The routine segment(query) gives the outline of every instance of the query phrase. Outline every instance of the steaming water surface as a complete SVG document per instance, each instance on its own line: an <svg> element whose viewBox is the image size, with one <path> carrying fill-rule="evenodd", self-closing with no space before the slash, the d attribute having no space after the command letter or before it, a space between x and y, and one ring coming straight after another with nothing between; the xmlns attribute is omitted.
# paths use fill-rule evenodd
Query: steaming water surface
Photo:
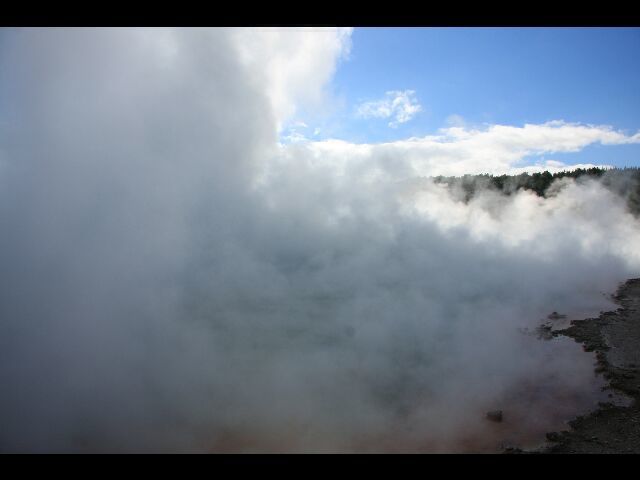
<svg viewBox="0 0 640 480"><path fill-rule="evenodd" d="M525 190L509 196L481 188L471 200L424 177L451 162L477 166L498 154L497 164L509 166L533 150L574 151L580 144L565 135L621 142L630 140L619 132L554 123L534 128L492 130L485 135L455 130L453 137L432 139L413 153L382 145L339 149L340 142L280 145L277 130L299 101L318 101L349 36L339 30L275 32L240 29L19 29L0 32L0 382L0 452L381 451L494 451L500 442L529 443L594 403L593 358L559 338L546 343L529 334L550 311L569 312L608 308L604 293L640 271L640 223L627 209L625 200L597 181L562 180L545 199ZM519 145L523 136L531 135L557 146ZM486 411L503 409L503 423L487 422Z"/></svg>

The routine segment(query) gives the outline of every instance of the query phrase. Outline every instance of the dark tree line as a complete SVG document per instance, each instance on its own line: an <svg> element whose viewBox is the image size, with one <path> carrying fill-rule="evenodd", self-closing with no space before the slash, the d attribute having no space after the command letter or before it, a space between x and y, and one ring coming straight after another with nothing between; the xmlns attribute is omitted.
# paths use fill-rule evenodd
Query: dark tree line
<svg viewBox="0 0 640 480"><path fill-rule="evenodd" d="M465 201L469 201L477 191L488 189L500 192L506 195L510 195L521 189L534 191L539 196L546 196L549 189L555 180L567 177L575 179L586 178L598 179L609 189L626 198L630 211L636 215L640 214L640 168L632 167L606 169L594 167L586 169L579 168L574 170L551 173L547 171L529 174L525 173L517 175L504 175L495 176L490 174L466 175L459 177L451 176L447 177L441 176L433 177L436 182L446 184L450 187L459 187L463 193Z"/></svg>

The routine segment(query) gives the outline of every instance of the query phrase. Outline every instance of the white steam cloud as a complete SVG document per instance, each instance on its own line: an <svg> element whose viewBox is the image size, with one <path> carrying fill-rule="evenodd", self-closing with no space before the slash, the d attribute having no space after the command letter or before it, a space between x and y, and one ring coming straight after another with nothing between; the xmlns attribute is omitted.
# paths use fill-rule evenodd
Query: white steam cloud
<svg viewBox="0 0 640 480"><path fill-rule="evenodd" d="M640 268L640 225L621 199L596 182L565 182L547 199L522 191L510 197L484 191L467 204L421 175L472 167L510 168L532 151L575 151L593 142L608 144L638 140L606 128L553 123L522 128L495 126L485 131L449 129L441 136L384 145L352 145L330 142L277 145L278 130L300 101L315 102L349 44L349 30L278 32L235 29L28 29L2 31L0 39L0 300L0 451L377 451L391 444L418 450L425 442L445 451L475 427L483 412L524 382L553 377L580 385L592 372L563 355L549 359L547 350L520 333L551 311L595 311L610 305L603 295Z"/></svg>

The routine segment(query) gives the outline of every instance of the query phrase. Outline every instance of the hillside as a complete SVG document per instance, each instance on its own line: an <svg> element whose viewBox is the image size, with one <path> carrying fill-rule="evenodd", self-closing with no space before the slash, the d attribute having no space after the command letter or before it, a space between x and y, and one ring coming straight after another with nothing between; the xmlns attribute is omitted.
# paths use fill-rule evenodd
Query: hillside
<svg viewBox="0 0 640 480"><path fill-rule="evenodd" d="M509 196L521 189L534 191L538 196L547 196L550 192L550 186L559 179L570 178L580 181L588 179L595 179L601 181L605 186L626 199L629 210L635 215L640 214L640 168L634 167L619 169L606 169L593 167L588 169L578 169L553 173L546 171L539 173L524 173L517 175L497 175L486 174L457 176L438 176L433 179L438 183L443 183L452 188L459 188L463 195L464 201L467 202L479 191L486 189L497 191Z"/></svg>

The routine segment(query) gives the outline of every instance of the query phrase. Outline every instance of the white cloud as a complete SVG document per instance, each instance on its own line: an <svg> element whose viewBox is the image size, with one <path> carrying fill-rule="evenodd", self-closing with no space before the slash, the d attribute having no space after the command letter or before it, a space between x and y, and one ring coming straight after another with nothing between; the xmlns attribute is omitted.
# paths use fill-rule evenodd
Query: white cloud
<svg viewBox="0 0 640 480"><path fill-rule="evenodd" d="M527 124L523 126L490 125L482 129L455 126L442 129L438 134L387 143L371 144L355 144L343 141L329 140L307 143L304 154L318 164L331 165L338 171L377 172L389 179L402 179L421 176L454 175L481 173L503 174L542 170L557 171L578 166L566 165L556 160L524 164L532 156L557 153L576 152L592 144L614 145L640 143L639 134L629 136L610 127L567 123L558 120L541 124Z"/></svg>
<svg viewBox="0 0 640 480"><path fill-rule="evenodd" d="M396 128L401 124L409 121L418 113L423 109L420 105L413 90L395 91L387 91L384 99L362 103L357 108L356 115L362 118L392 118L388 125L392 128Z"/></svg>

